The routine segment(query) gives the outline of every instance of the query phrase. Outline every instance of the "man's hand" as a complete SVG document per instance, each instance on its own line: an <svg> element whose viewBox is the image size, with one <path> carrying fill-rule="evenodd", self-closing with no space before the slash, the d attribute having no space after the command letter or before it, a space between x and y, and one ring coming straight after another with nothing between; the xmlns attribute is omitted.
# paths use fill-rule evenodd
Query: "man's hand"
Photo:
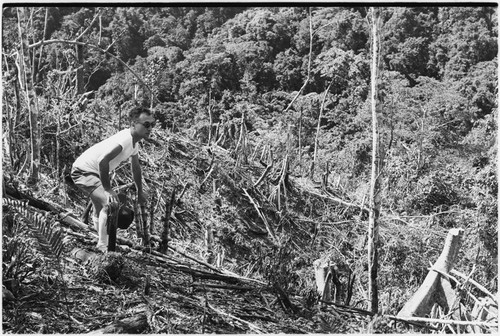
<svg viewBox="0 0 500 336"><path fill-rule="evenodd" d="M138 203L141 205L145 205L147 201L147 195L144 191L138 193Z"/></svg>
<svg viewBox="0 0 500 336"><path fill-rule="evenodd" d="M113 190L105 190L104 192L106 197L108 201L108 204L115 203L119 203L119 199L117 193Z"/></svg>

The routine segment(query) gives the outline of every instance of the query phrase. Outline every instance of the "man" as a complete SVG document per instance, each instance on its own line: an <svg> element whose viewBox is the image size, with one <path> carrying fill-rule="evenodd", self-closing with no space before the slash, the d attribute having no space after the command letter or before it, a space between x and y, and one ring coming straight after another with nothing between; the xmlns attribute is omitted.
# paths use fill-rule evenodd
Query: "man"
<svg viewBox="0 0 500 336"><path fill-rule="evenodd" d="M71 176L77 187L89 195L94 207L94 214L93 218L94 226L99 235L97 248L103 252L107 250L108 237L106 224L107 220L108 204L119 202L117 193L111 188L110 173L126 160L130 158L132 174L137 190L138 204L145 204L146 198L142 188L142 175L138 155L138 141L148 138L155 124L155 120L150 110L144 107L133 107L129 113L130 127L121 131L89 148L75 160L72 167Z"/></svg>

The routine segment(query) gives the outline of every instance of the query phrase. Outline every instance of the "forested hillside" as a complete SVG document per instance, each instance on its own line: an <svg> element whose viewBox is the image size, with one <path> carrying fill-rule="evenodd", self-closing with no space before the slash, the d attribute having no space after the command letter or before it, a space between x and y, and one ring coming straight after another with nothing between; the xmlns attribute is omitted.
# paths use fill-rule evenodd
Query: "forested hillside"
<svg viewBox="0 0 500 336"><path fill-rule="evenodd" d="M2 123L3 221L2 229L3 331L7 333L80 333L98 330L120 319L141 315L134 333L323 333L498 332L490 324L499 320L484 317L498 308L498 300L479 318L477 304L498 291L498 204L497 157L498 18L496 6L402 7L309 7L299 3L291 7L160 7L55 7L2 7ZM118 279L104 281L72 256L73 248L93 248L95 241L90 228L67 227L64 216L80 217L89 201L64 182L74 160L88 147L128 126L128 110L135 105L151 107L158 122L149 141L143 143L140 154L153 237L167 233L172 251L160 253L155 241L149 250L142 246L134 226L117 234L132 244L121 250L127 272ZM450 229L463 229L463 237L452 268L466 279L445 274L457 294L456 307L436 305L427 317L437 321L404 322L394 318L423 282L440 253ZM332 265L332 298L318 296L314 262ZM375 245L378 268L375 279L370 279L367 249L372 242L368 226L373 214L372 197L377 200ZM373 115L378 118L377 195L369 194L372 183ZM136 199L129 168L124 165L117 170L113 186L126 188L130 201ZM456 308L480 324L464 325L438 322L455 318ZM369 286L377 280L377 308L374 312ZM61 236L48 241L42 236L61 228ZM376 86L372 86L373 63L377 67ZM376 60L372 26L378 35ZM34 218L45 217L44 230ZM53 248L60 239L63 249ZM30 200L20 206L15 200Z"/></svg>

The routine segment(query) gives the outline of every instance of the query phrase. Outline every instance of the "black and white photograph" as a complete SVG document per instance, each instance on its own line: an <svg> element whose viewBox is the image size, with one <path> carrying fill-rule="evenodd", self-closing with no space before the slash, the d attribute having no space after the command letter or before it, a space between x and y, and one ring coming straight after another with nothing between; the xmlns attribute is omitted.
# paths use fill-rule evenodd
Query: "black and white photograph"
<svg viewBox="0 0 500 336"><path fill-rule="evenodd" d="M2 3L1 63L2 157L2 334L499 334L498 298L498 2L489 2L97 2L6 2Z"/></svg>

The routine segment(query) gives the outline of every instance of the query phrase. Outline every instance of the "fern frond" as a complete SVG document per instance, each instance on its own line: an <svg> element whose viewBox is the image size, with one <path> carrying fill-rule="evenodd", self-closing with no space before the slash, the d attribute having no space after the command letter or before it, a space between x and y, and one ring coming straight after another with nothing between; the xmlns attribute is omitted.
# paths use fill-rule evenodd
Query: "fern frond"
<svg viewBox="0 0 500 336"><path fill-rule="evenodd" d="M58 261L64 248L62 229L56 225L44 215L35 211L36 210L30 208L27 202L6 198L2 198L3 205L8 207L17 212L25 218L27 226L32 234L37 240L41 250L45 255L50 257L53 259Z"/></svg>

